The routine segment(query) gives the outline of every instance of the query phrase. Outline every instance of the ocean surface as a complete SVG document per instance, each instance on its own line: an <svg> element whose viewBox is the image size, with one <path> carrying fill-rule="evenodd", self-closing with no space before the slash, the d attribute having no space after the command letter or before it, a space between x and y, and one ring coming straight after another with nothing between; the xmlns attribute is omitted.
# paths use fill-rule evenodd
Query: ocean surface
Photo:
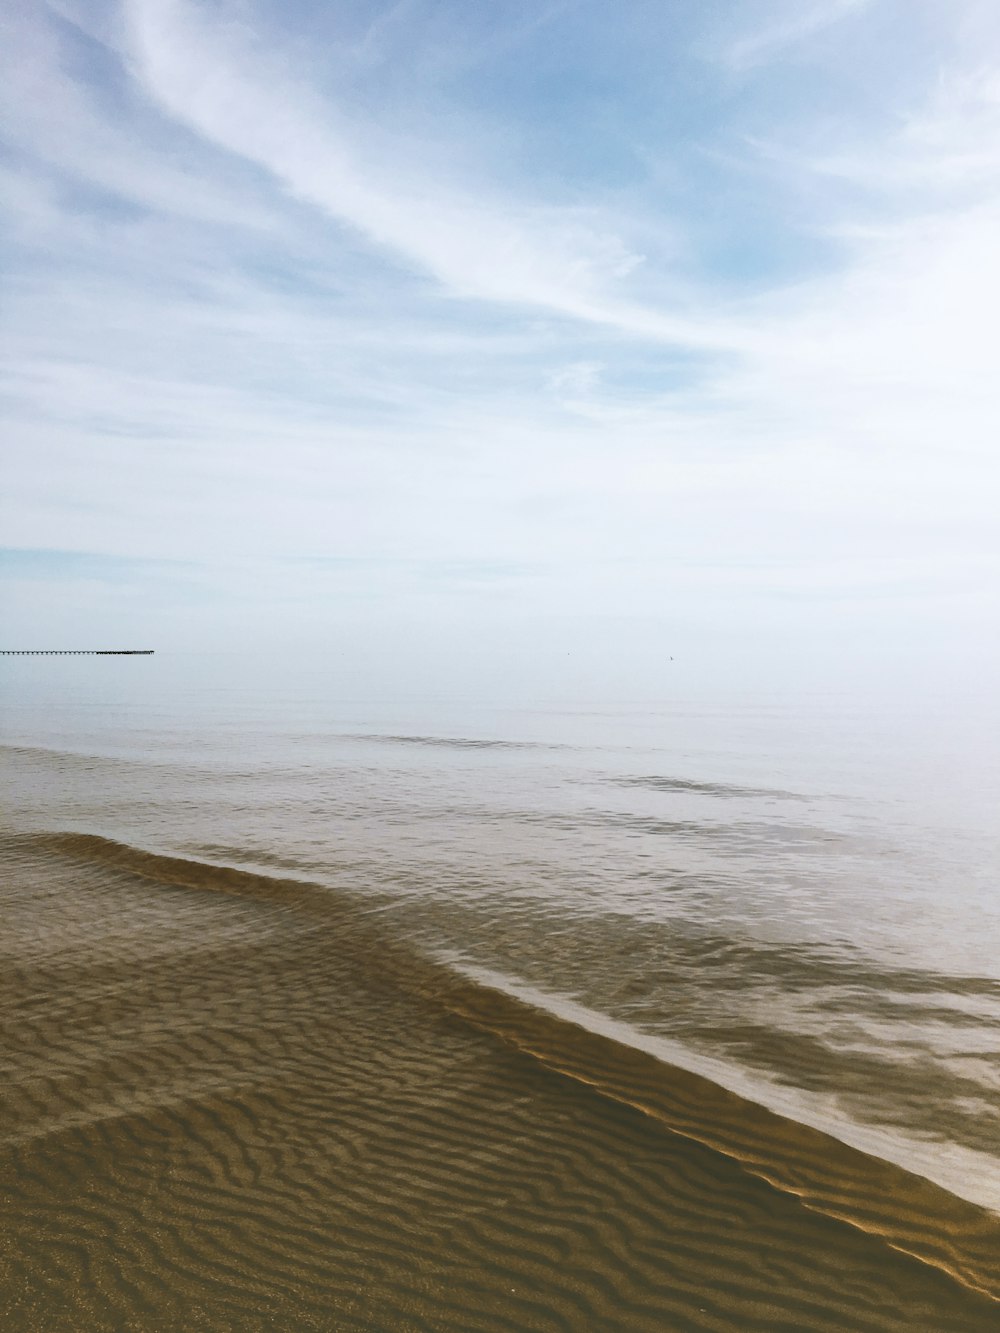
<svg viewBox="0 0 1000 1333"><path fill-rule="evenodd" d="M30 1328L1000 1328L1000 787L996 719L968 698L860 700L848 694L689 692L645 703L349 698L313 663L160 653L150 658L1 658L3 769L5 1098L6 1326Z"/></svg>

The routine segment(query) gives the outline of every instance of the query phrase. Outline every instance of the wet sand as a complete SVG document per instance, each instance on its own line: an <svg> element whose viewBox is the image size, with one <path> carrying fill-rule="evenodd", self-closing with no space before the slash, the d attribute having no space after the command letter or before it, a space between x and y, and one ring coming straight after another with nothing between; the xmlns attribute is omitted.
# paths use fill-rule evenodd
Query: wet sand
<svg viewBox="0 0 1000 1333"><path fill-rule="evenodd" d="M5 1023L0 1188L5 1218L0 1253L0 1310L7 1329L655 1330L686 1329L986 1330L1000 1326L1000 1302L987 1294L999 1230L992 1216L910 1188L904 1172L878 1178L871 1193L903 1191L850 1222L828 1215L820 1198L804 1203L789 1179L772 1184L701 1134L689 1083L677 1085L691 1123L681 1124L643 1063L604 1069L609 1049L539 1020L526 1026L518 1006L441 978L391 936L391 912L320 890L128 852L94 838L7 838L0 996ZM834 1155L817 1174L828 1205L839 1192L859 1214L855 1157L840 1170ZM647 1081L646 1107L628 1104L636 1079ZM938 1214L916 1217L916 1203L930 1199ZM899 1252L906 1231L921 1257ZM743 1111L722 1098L734 1123Z"/></svg>

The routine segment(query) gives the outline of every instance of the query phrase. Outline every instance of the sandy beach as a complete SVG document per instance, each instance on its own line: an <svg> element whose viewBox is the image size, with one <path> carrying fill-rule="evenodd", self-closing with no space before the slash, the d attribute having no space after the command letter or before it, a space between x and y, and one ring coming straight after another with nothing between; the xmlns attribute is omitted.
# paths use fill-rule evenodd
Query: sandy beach
<svg viewBox="0 0 1000 1333"><path fill-rule="evenodd" d="M675 1329L889 1329L982 1330L995 1327L999 1305L969 1288L990 1231L950 1238L966 1255L966 1281L896 1251L877 1236L824 1215L683 1133L587 1085L582 1070L572 1077L483 1028L503 1015L458 1017L389 941L377 914L350 900L265 878L138 854L93 837L15 836L6 841L2 991L6 1027L2 1165L3 1229L0 1303L8 1329L654 1330ZM948 1231L942 1219L925 1219L925 1238Z"/></svg>

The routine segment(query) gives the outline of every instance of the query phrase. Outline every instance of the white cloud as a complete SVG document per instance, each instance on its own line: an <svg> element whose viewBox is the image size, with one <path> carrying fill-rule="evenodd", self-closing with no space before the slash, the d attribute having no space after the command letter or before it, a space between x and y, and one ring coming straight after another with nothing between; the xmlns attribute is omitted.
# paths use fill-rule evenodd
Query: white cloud
<svg viewBox="0 0 1000 1333"><path fill-rule="evenodd" d="M746 70L768 62L801 43L871 5L875 0L796 0L792 3L784 1L770 20L730 41L721 49L720 60L734 70Z"/></svg>
<svg viewBox="0 0 1000 1333"><path fill-rule="evenodd" d="M69 72L53 28L16 13L8 20L0 50L0 101L8 143L59 175L91 188L103 189L151 210L221 225L266 227L274 225L274 215L251 185L234 171L227 172L220 154L213 162L179 160L173 144L167 142L162 127L139 115L136 107L102 107L91 89Z"/></svg>
<svg viewBox="0 0 1000 1333"><path fill-rule="evenodd" d="M598 388L603 368L602 363L584 360L573 362L561 367L549 374L547 381L548 386L555 396L564 402L571 403L583 397L588 397Z"/></svg>
<svg viewBox="0 0 1000 1333"><path fill-rule="evenodd" d="M859 186L897 210L928 210L940 205L951 211L1000 194L1000 73L995 62L950 68L939 80L930 99L915 110L901 117L898 129L887 137L837 148L833 151L784 152L773 145L760 146L764 154L773 154L786 170L798 169L815 172Z"/></svg>
<svg viewBox="0 0 1000 1333"><path fill-rule="evenodd" d="M457 580L407 577L403 568L528 566L542 572L514 583L530 612L652 614L666 606L698 617L797 616L792 601L899 602L974 599L985 624L996 554L998 408L994 349L1000 342L1000 188L993 173L996 86L978 65L945 70L926 101L864 147L840 142L772 157L766 167L790 190L824 188L807 224L838 237L837 265L738 301L718 281L676 310L653 294L677 286L653 257L643 305L632 247L620 240L658 224L664 199L636 194L567 208L466 175L428 170L405 134L376 133L294 79L279 53L262 54L244 30L210 23L206 11L169 0L134 0L122 38L135 80L133 117L123 126L60 58L50 35L21 46L52 93L15 127L24 161L10 172L26 260L8 295L7 413L21 444L5 477L10 543L253 563L253 587L270 559L298 554L391 562L358 566L351 585L381 607L446 606ZM63 188L71 180L143 203L143 216L79 209ZM511 591L509 581L475 578L483 602ZM448 122L436 159L448 160Z"/></svg>
<svg viewBox="0 0 1000 1333"><path fill-rule="evenodd" d="M413 173L407 166L408 143L402 134L391 163L372 160L364 143L355 143L330 106L308 91L273 57L266 59L240 31L211 24L183 0L137 0L128 8L131 60L140 85L165 111L212 142L265 168L294 196L312 204L429 273L460 297L534 306L661 340L713 346L726 337L724 330L692 312L680 314L643 310L614 293L615 283L642 262L613 232L592 223L581 210L492 201Z"/></svg>

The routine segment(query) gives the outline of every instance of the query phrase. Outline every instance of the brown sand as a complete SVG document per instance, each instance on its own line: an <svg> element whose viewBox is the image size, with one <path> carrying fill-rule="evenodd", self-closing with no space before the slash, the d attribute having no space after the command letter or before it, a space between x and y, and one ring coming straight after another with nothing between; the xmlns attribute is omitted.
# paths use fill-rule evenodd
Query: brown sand
<svg viewBox="0 0 1000 1333"><path fill-rule="evenodd" d="M657 1330L982 1330L1000 1327L1000 1306L933 1265L896 1252L875 1236L809 1209L715 1150L582 1083L495 1035L513 1016L470 1004L467 1020L450 1011L390 940L383 918L350 901L241 876L110 854L98 841L12 838L6 843L0 1000L4 1022L0 1181L4 1214L0 1259L0 1310L4 1329Z"/></svg>

